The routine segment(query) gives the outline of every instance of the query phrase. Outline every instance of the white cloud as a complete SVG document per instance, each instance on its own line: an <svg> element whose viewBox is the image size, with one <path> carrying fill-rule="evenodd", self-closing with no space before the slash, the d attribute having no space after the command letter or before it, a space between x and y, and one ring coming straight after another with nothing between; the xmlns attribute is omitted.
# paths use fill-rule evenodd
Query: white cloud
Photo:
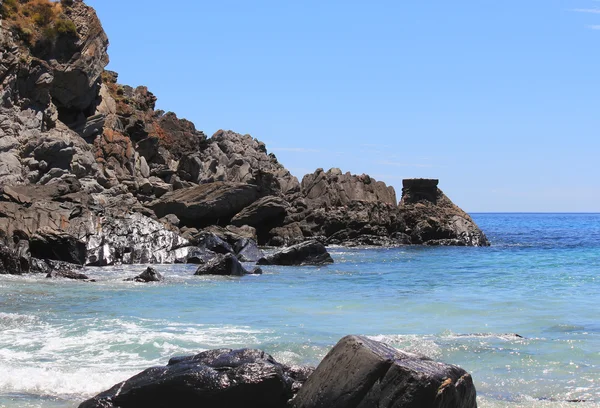
<svg viewBox="0 0 600 408"><path fill-rule="evenodd" d="M589 25L586 27L592 30L600 30L600 25Z"/></svg>

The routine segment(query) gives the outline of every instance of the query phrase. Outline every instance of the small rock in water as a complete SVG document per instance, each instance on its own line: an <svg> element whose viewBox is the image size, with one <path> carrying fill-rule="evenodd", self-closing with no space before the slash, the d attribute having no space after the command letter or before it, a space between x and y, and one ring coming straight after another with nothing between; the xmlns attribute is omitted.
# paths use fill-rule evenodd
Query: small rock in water
<svg viewBox="0 0 600 408"><path fill-rule="evenodd" d="M231 254L219 254L215 257L199 267L195 273L195 275L207 275L238 276L242 276L249 273L242 265L236 257Z"/></svg>
<svg viewBox="0 0 600 408"><path fill-rule="evenodd" d="M144 283L153 282L159 282L163 280L163 276L153 267L148 267L144 272L137 276L132 278L125 279L125 281L146 282Z"/></svg>

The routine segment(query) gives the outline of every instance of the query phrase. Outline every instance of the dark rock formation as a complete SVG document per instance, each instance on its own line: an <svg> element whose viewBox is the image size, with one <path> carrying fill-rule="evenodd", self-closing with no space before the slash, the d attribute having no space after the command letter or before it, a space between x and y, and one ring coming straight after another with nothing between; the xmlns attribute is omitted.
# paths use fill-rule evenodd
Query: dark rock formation
<svg viewBox="0 0 600 408"><path fill-rule="evenodd" d="M215 234L210 232L204 232L204 231L196 235L195 235L192 242L201 248L215 253L223 254L234 253L234 250L230 244L219 237Z"/></svg>
<svg viewBox="0 0 600 408"><path fill-rule="evenodd" d="M489 246L489 242L484 234L473 221L471 217L448 199L441 190L437 188L438 180L434 179L405 179L403 183L403 195L400 205L400 213L406 225L406 233L410 235L413 244L438 245L481 246Z"/></svg>
<svg viewBox="0 0 600 408"><path fill-rule="evenodd" d="M257 264L260 265L318 265L329 264L334 262L324 245L316 241L308 241L291 246L260 259Z"/></svg>
<svg viewBox="0 0 600 408"><path fill-rule="evenodd" d="M293 245L310 239L338 245L398 245L407 243L433 245L487 245L487 240L468 215L452 204L437 188L437 182L409 181L399 209L394 190L366 175L352 175L336 169L317 171L304 177L301 184L258 139L221 129L209 138L192 123L173 114L155 110L156 97L143 85L135 88L117 83L118 74L106 70L108 39L93 9L79 1L58 3L47 0L20 0L3 4L0 37L0 227L1 239L13 249L12 239L27 243L31 240L32 254L40 257L101 266L117 263L158 263L204 261L207 256L187 256L203 232L211 232L232 245L242 237L273 246ZM34 21L33 7L44 7L50 11L45 22ZM27 258L29 249L22 243L19 257Z"/></svg>
<svg viewBox="0 0 600 408"><path fill-rule="evenodd" d="M264 253L259 249L255 241L251 239L243 238L235 242L234 249L235 253L238 259L242 262L255 262L264 257Z"/></svg>
<svg viewBox="0 0 600 408"><path fill-rule="evenodd" d="M1 244L0 245L0 274L20 275L20 274L29 272L29 263L27 259L23 258L15 251Z"/></svg>
<svg viewBox="0 0 600 408"><path fill-rule="evenodd" d="M302 387L292 403L292 408L313 408L317 407L338 408L368 408L372 407L387 408L476 408L476 392L470 374L458 367L436 362L421 356L399 351L385 344L357 336L347 336L340 340L336 346L330 351Z"/></svg>
<svg viewBox="0 0 600 408"><path fill-rule="evenodd" d="M215 224L222 225L228 225L231 218L244 208L260 198L260 192L256 185L227 182L213 182L183 189L168 193L149 205L158 217L163 217L168 214L175 214L184 225L192 227L202 227Z"/></svg>
<svg viewBox="0 0 600 408"><path fill-rule="evenodd" d="M153 267L149 267L139 275L132 278L125 279L127 281L131 281L147 283L150 282L159 282L163 280L163 276Z"/></svg>
<svg viewBox="0 0 600 408"><path fill-rule="evenodd" d="M63 266L59 268L55 267L46 275L46 278L62 278L74 280L89 280L88 276L82 273L77 272L68 266Z"/></svg>
<svg viewBox="0 0 600 408"><path fill-rule="evenodd" d="M31 237L29 247L31 255L37 258L62 261L74 264L84 265L86 261L87 256L86 244L82 241L73 236L63 232L45 229L41 229Z"/></svg>
<svg viewBox="0 0 600 408"><path fill-rule="evenodd" d="M208 261L204 264L199 266L194 275L210 275L233 276L242 276L250 273L242 265L234 255L230 254L217 254L216 256Z"/></svg>
<svg viewBox="0 0 600 408"><path fill-rule="evenodd" d="M194 407L213 408L285 408L312 370L308 368L286 366L279 363L263 351L250 349L232 350L228 348L207 351L193 356L171 358L167 366L150 368L82 403L78 408L131 408L135 407L158 408L169 407L190 408Z"/></svg>

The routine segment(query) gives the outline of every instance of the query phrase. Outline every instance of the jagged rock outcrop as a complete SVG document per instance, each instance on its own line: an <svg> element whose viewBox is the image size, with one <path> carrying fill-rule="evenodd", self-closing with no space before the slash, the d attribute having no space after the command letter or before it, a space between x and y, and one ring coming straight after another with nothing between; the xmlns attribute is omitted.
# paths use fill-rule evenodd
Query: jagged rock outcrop
<svg viewBox="0 0 600 408"><path fill-rule="evenodd" d="M471 217L457 206L437 187L438 179L404 179L403 184L403 195L400 204L400 214L406 225L406 233L410 235L413 244L438 245L478 246L490 246L489 242L484 233L480 230Z"/></svg>
<svg viewBox="0 0 600 408"><path fill-rule="evenodd" d="M385 344L359 336L346 336L329 352L301 388L291 404L291 408L312 408L317 407L340 408L393 408L477 408L476 393L471 376L464 370L456 366L436 362L425 357L397 350Z"/></svg>
<svg viewBox="0 0 600 408"><path fill-rule="evenodd" d="M395 192L393 188L373 179L367 175L352 175L335 168L326 172L322 169L317 169L314 173L304 176L301 185L301 194L296 197L288 208L286 217L282 225L274 226L269 232L267 236L259 234L259 241L278 246L294 244L310 238L318 238L329 243L342 245L355 241L358 237L367 235L384 239L386 244L397 245L404 243L395 239L395 232L403 230L404 226L398 214Z"/></svg>
<svg viewBox="0 0 600 408"><path fill-rule="evenodd" d="M166 366L150 368L82 403L78 408L122 408L145 407L149 408L172 407L236 408L240 407L257 408L285 408L311 372L311 368L284 365L278 362L271 356L260 350L250 349L218 349L207 351L193 356L173 357Z"/></svg>
<svg viewBox="0 0 600 408"><path fill-rule="evenodd" d="M398 209L394 189L365 175L352 175L336 169L315 171L299 182L258 139L221 129L209 138L189 121L155 109L156 97L144 86L133 87L119 84L117 74L103 69L108 62L108 39L93 9L80 1L20 0L0 3L0 228L2 240L15 250L14 236L22 243L19 251L29 257L29 239L33 239L33 252L40 257L82 263L97 265L146 262L205 262L213 253L194 246L204 232L213 232L233 245L241 238L254 239L261 245L286 246L314 239L328 244L351 245L487 245L487 240L471 219L440 192L427 196L409 194ZM85 244L85 251L68 247L67 242ZM413 182L412 190L420 191Z"/></svg>

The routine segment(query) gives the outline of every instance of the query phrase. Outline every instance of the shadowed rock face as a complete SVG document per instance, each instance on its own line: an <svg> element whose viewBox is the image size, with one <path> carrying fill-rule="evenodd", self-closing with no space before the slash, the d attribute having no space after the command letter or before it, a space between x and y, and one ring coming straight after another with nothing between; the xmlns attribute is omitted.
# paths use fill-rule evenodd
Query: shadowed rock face
<svg viewBox="0 0 600 408"><path fill-rule="evenodd" d="M80 408L135 408L140 407L155 408L173 407L236 408L240 407L259 408L286 408L288 401L292 398L311 372L311 368L287 366L279 363L263 351L250 349L233 350L229 349L218 349L208 351L192 356L172 358L167 366L150 368L81 404Z"/></svg>
<svg viewBox="0 0 600 408"><path fill-rule="evenodd" d="M329 352L300 390L292 403L292 408L312 408L316 407L341 408L476 408L476 392L470 375L464 370L458 367L433 361L425 357L397 350L383 343L377 342L361 336L346 336Z"/></svg>
<svg viewBox="0 0 600 408"><path fill-rule="evenodd" d="M411 236L412 244L474 246L490 246L489 242L484 233L480 230L471 217L452 202L441 190L437 188L438 180L434 179L405 179L403 183L403 196L399 206L401 215L407 227L406 233Z"/></svg>

